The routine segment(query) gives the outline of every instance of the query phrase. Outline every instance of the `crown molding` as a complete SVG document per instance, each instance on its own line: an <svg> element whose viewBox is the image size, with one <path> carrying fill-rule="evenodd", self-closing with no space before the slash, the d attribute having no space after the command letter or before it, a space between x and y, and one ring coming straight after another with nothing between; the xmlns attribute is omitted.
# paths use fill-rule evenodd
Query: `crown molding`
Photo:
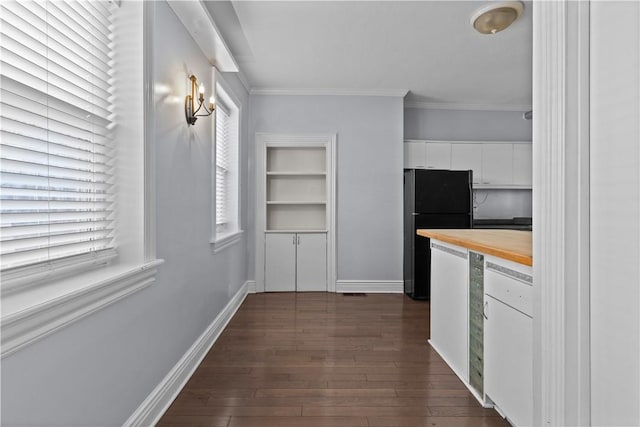
<svg viewBox="0 0 640 427"><path fill-rule="evenodd" d="M405 97L409 90L399 89L337 89L299 88L295 89L275 88L252 88L250 92L251 95L276 95L299 96L370 96L393 97Z"/></svg>
<svg viewBox="0 0 640 427"><path fill-rule="evenodd" d="M492 111L501 111L524 112L532 110L532 105L522 104L467 104L459 103L431 102L409 101L404 104L405 108L423 109L444 110Z"/></svg>

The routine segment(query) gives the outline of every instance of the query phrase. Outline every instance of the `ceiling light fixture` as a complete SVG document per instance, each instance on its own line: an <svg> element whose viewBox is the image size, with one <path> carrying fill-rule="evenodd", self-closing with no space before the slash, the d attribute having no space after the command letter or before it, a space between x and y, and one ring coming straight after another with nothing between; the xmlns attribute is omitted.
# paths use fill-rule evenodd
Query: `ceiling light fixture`
<svg viewBox="0 0 640 427"><path fill-rule="evenodd" d="M483 34L495 34L505 29L520 17L524 9L524 4L520 1L503 1L490 4L479 9L472 15L470 22L474 29Z"/></svg>

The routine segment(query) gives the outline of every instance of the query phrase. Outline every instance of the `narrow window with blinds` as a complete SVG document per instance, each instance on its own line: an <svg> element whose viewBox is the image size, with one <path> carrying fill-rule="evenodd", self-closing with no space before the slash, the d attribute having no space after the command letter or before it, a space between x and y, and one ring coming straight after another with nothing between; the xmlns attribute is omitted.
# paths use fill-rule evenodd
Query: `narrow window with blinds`
<svg viewBox="0 0 640 427"><path fill-rule="evenodd" d="M1 176L0 195L0 246L1 270L6 271L22 267L49 264L61 260L66 262L85 261L114 251L114 179L112 86L112 41L111 28L114 5L106 1L4 1L0 5L0 103L0 172Z"/></svg>
<svg viewBox="0 0 640 427"><path fill-rule="evenodd" d="M216 217L216 232L220 233L226 231L229 220L230 166L231 121L229 109L222 103L218 101L216 107L216 129L215 152L216 166L215 195L216 203L215 207Z"/></svg>

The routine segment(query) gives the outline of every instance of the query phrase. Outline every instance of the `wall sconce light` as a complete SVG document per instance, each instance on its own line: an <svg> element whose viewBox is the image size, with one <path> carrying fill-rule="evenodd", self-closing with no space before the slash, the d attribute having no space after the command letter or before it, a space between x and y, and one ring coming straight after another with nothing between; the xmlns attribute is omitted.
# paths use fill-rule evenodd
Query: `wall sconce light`
<svg viewBox="0 0 640 427"><path fill-rule="evenodd" d="M198 85L197 79L195 75L190 75L191 87L191 94L186 96L185 101L185 115L188 125L194 125L198 117L203 117L210 116L213 112L215 108L214 105L214 99L212 95L209 100L209 108L204 103L204 95L205 89L203 84ZM198 104L196 108L196 90L198 93L198 99L197 97ZM200 110L204 110L201 113Z"/></svg>

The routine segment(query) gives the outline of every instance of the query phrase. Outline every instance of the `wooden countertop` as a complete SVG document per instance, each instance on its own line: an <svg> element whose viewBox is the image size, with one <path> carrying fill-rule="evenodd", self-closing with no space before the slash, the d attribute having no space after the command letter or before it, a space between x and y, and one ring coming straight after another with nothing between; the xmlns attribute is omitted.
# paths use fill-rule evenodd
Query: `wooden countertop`
<svg viewBox="0 0 640 427"><path fill-rule="evenodd" d="M471 250L498 257L525 265L532 266L532 231L507 230L501 229L420 229L416 231L418 235L431 238L470 249Z"/></svg>

